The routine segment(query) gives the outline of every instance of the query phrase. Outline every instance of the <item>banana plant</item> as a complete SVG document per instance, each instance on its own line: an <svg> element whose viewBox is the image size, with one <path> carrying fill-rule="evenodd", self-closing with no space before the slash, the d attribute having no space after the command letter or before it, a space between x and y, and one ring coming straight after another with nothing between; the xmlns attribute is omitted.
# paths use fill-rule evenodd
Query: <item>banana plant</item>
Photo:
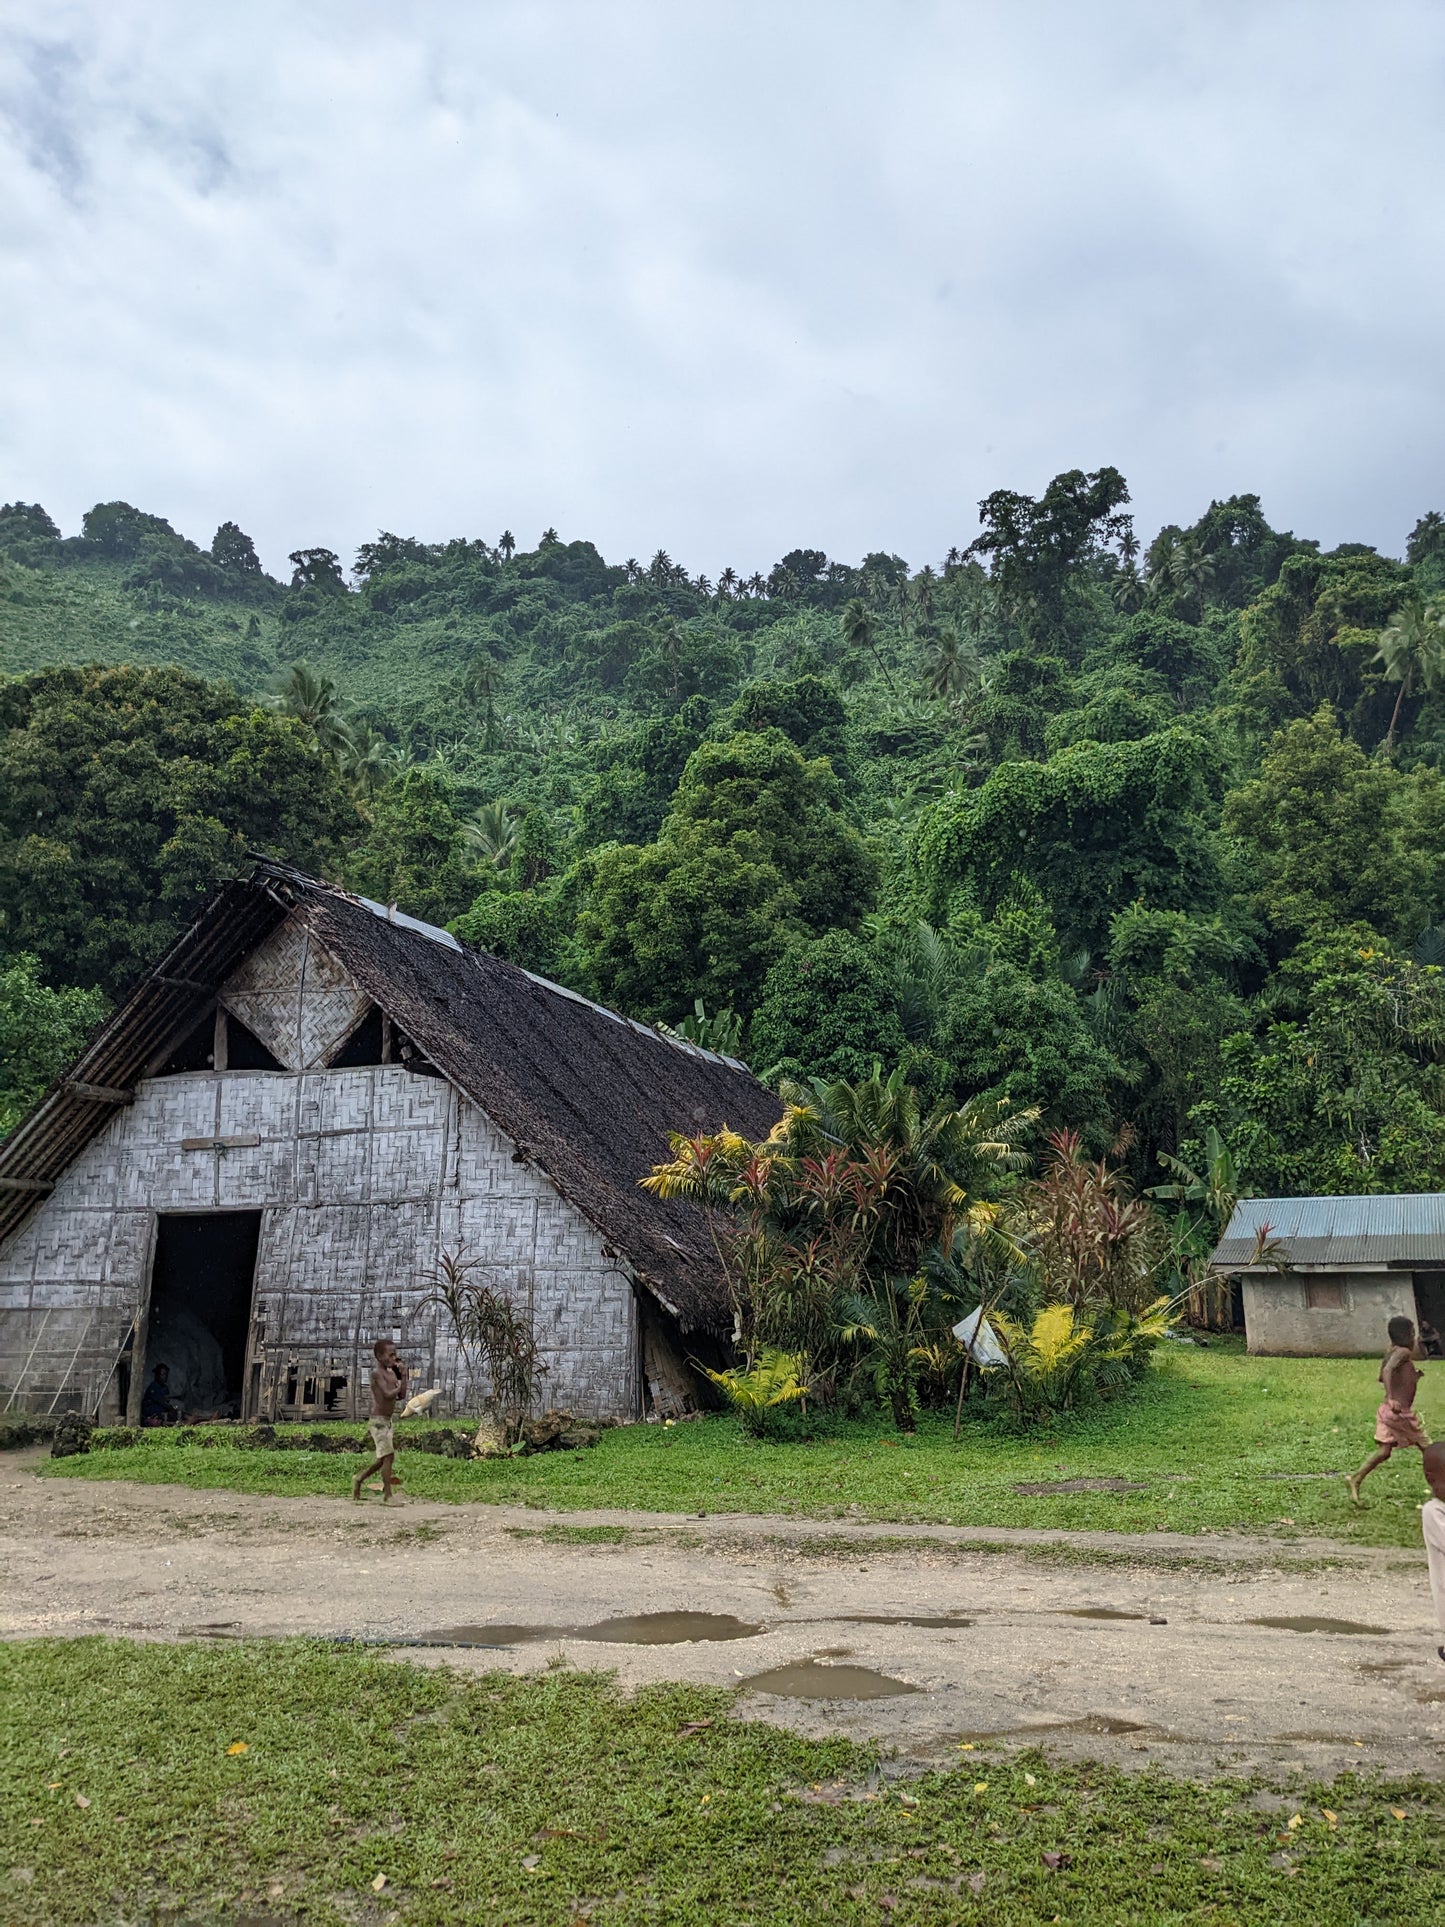
<svg viewBox="0 0 1445 1927"><path fill-rule="evenodd" d="M1196 1209L1189 1215L1191 1248L1188 1256L1207 1256L1222 1235L1243 1192L1241 1167L1216 1128L1210 1125L1204 1140L1204 1169L1198 1172L1173 1154L1160 1153L1160 1161L1173 1175L1173 1182L1152 1188L1145 1195Z"/></svg>

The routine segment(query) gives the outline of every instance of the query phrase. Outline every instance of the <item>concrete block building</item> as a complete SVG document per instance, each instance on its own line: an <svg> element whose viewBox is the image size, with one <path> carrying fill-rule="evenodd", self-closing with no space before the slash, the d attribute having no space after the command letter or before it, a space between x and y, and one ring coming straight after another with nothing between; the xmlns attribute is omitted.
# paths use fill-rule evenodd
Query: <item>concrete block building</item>
<svg viewBox="0 0 1445 1927"><path fill-rule="evenodd" d="M1240 1200L1213 1255L1212 1266L1241 1280L1248 1349L1253 1353L1288 1355L1365 1355L1384 1352L1388 1319L1401 1315L1445 1333L1445 1194Z"/></svg>
<svg viewBox="0 0 1445 1927"><path fill-rule="evenodd" d="M194 924L136 985L75 1064L0 1149L0 1408L137 1417L144 1383L160 1361L187 1411L252 1418L352 1417L364 1411L373 1340L394 1335L420 1384L442 1384L451 1410L479 1400L433 1292L444 1252L527 1313L546 1369L537 1402L595 1418L630 1419L685 1403L694 1384L686 1360L725 1350L732 1315L709 1229L693 1206L654 1199L638 1183L667 1152L668 1131L770 1131L781 1107L742 1065L631 1021L397 912L273 863L221 888Z"/></svg>

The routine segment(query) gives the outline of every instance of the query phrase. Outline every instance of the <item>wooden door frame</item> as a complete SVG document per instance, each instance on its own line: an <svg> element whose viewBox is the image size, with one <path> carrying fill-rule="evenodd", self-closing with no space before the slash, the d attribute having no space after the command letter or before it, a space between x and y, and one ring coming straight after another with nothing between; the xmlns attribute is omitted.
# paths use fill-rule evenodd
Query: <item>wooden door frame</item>
<svg viewBox="0 0 1445 1927"><path fill-rule="evenodd" d="M148 1332L151 1312L155 1265L159 1240L159 1224L162 1217L213 1218L224 1216L255 1216L260 1220L250 1285L245 1356L243 1360L240 1405L242 1419L246 1418L250 1387L251 1334L254 1327L261 1242L265 1235L270 1206L212 1206L193 1209L167 1210L151 1209L142 1287L134 1326L135 1338L132 1348L132 1376L124 1423L138 1429L147 1375Z"/></svg>

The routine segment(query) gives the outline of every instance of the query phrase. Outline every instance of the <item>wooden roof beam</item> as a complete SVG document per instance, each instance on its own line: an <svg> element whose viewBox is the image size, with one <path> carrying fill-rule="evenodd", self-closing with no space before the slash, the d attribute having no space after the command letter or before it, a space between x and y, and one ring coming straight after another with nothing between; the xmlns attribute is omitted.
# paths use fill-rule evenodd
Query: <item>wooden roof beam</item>
<svg viewBox="0 0 1445 1927"><path fill-rule="evenodd" d="M120 1088L98 1085L76 1079L66 1079L64 1085L65 1090L74 1095L91 1102L106 1104L125 1105L133 1101L134 1092Z"/></svg>

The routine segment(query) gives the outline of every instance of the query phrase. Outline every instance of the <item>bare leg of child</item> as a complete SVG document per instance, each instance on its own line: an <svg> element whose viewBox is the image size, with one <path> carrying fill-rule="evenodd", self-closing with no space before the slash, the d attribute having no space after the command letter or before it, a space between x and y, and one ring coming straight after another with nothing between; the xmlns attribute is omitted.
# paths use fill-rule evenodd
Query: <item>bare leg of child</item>
<svg viewBox="0 0 1445 1927"><path fill-rule="evenodd" d="M393 1468L393 1454L387 1454L380 1462L380 1467L383 1490L383 1503L391 1503L394 1487L401 1482L396 1479Z"/></svg>
<svg viewBox="0 0 1445 1927"><path fill-rule="evenodd" d="M1359 1490L1361 1483L1370 1473L1388 1460L1394 1449L1392 1445L1382 1445L1367 1459L1354 1475L1347 1476L1345 1482L1350 1492L1353 1503L1358 1506L1362 1503Z"/></svg>
<svg viewBox="0 0 1445 1927"><path fill-rule="evenodd" d="M363 1490L366 1481L388 1462L378 1457L363 1471L357 1474L352 1481L352 1499L358 1502L362 1500Z"/></svg>

